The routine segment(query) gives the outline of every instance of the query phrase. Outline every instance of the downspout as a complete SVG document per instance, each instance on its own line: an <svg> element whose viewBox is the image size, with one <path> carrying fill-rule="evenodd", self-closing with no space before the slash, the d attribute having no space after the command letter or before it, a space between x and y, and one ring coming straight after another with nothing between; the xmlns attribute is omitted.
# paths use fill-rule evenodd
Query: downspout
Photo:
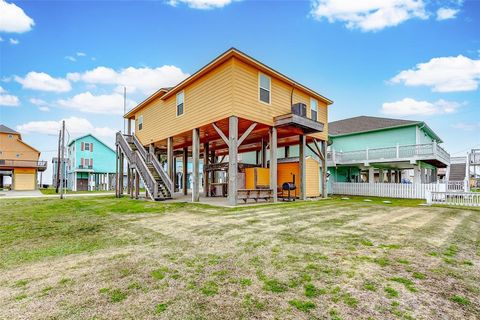
<svg viewBox="0 0 480 320"><path fill-rule="evenodd" d="M293 95L295 87L296 86L292 85L291 96L291 106L293 106Z"/></svg>

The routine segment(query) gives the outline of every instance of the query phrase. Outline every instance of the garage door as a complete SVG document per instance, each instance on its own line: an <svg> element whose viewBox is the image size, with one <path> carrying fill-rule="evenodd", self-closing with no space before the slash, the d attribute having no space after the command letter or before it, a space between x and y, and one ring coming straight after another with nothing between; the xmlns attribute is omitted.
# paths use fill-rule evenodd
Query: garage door
<svg viewBox="0 0 480 320"><path fill-rule="evenodd" d="M35 188L35 174L29 173L15 173L14 176L14 190L34 190Z"/></svg>

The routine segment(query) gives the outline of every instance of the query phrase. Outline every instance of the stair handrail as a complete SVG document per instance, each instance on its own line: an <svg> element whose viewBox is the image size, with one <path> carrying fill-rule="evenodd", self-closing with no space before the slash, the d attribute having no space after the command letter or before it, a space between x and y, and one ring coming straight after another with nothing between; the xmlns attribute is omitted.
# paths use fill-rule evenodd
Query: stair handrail
<svg viewBox="0 0 480 320"><path fill-rule="evenodd" d="M118 144L127 158L130 163L134 165L135 161L133 161L133 151L130 146L126 140L124 135L120 132L117 132L116 137L117 144Z"/></svg>
<svg viewBox="0 0 480 320"><path fill-rule="evenodd" d="M174 192L173 187L173 182L165 171L157 158L154 154L150 153L149 152L149 157L150 163L152 163L155 169L160 176L164 183L170 194L172 196Z"/></svg>
<svg viewBox="0 0 480 320"><path fill-rule="evenodd" d="M145 161L142 156L140 152L137 150L135 150L134 154L136 158L136 169L140 172L140 176L141 175L147 190L152 200L155 200L155 198L158 194L158 186L155 179L146 165Z"/></svg>
<svg viewBox="0 0 480 320"><path fill-rule="evenodd" d="M144 160L148 159L147 158L147 151L146 151L144 146L142 145L138 139L135 134L132 134L133 143L134 143L137 149L140 153Z"/></svg>

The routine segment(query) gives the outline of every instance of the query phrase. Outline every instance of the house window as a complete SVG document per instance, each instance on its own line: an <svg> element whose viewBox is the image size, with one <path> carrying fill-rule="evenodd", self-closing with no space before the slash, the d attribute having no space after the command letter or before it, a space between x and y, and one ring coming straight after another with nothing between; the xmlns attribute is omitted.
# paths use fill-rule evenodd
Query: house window
<svg viewBox="0 0 480 320"><path fill-rule="evenodd" d="M85 143L85 150L88 151L90 150L90 144L89 143Z"/></svg>
<svg viewBox="0 0 480 320"><path fill-rule="evenodd" d="M259 74L259 100L265 103L270 104L271 80L271 78L264 74L260 73Z"/></svg>
<svg viewBox="0 0 480 320"><path fill-rule="evenodd" d="M20 154L16 154L16 157L19 158L20 156Z"/></svg>
<svg viewBox="0 0 480 320"><path fill-rule="evenodd" d="M138 117L138 130L142 130L143 126L143 115L142 115Z"/></svg>
<svg viewBox="0 0 480 320"><path fill-rule="evenodd" d="M176 95L176 108L177 116L179 116L183 114L184 112L184 92L182 91Z"/></svg>
<svg viewBox="0 0 480 320"><path fill-rule="evenodd" d="M8 138L13 138L13 136L14 135L10 134L9 133Z"/></svg>
<svg viewBox="0 0 480 320"><path fill-rule="evenodd" d="M311 111L311 118L312 120L317 121L318 111L318 104L317 100L316 100L312 98L310 101Z"/></svg>

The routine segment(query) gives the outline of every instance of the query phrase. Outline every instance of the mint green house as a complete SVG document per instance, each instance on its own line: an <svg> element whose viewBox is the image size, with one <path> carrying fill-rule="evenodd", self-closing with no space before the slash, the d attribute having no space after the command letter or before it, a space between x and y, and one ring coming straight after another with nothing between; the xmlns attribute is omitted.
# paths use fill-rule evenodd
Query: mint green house
<svg viewBox="0 0 480 320"><path fill-rule="evenodd" d="M426 183L436 182L438 178L438 169L448 167L450 160L450 156L440 145L443 141L425 122L364 116L360 116L329 123L329 150L327 154L327 163L330 175L329 180L329 188L333 182L357 182Z"/></svg>
<svg viewBox="0 0 480 320"><path fill-rule="evenodd" d="M72 140L68 145L67 153L69 158L68 169L68 189L75 191L112 190L115 188L116 157L115 151L103 142L91 134L88 134Z"/></svg>

